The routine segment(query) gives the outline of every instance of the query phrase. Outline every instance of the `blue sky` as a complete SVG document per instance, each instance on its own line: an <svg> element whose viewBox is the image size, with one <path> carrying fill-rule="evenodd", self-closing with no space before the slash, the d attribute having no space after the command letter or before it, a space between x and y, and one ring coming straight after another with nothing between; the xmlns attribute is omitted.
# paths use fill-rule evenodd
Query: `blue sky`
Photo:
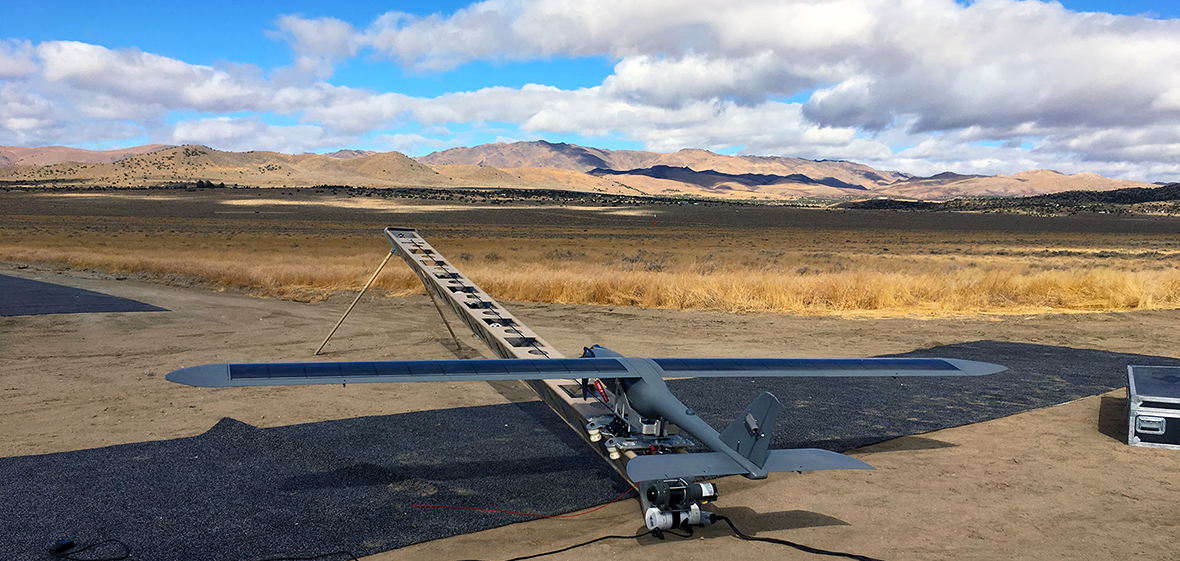
<svg viewBox="0 0 1180 561"><path fill-rule="evenodd" d="M6 1L0 24L0 144L112 148L145 143L197 143L228 150L266 149L294 153L354 148L401 151L413 156L447 148L488 142L542 139L611 148L668 151L692 147L722 152L851 160L912 173L1007 173L1044 168L1153 181L1180 180L1180 19L1177 3L1149 1L923 0L598 1L487 0L483 2L286 2L116 3Z"/></svg>

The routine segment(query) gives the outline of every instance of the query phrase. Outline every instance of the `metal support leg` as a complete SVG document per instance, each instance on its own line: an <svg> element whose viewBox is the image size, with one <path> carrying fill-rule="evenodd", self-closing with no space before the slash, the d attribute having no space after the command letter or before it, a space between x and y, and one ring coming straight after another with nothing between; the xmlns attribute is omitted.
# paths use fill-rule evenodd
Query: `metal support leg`
<svg viewBox="0 0 1180 561"><path fill-rule="evenodd" d="M358 294L352 303L347 309L337 323L332 329L314 354L318 356L330 338L342 324L347 316L353 309L367 290L375 280L393 255L395 254L391 251L384 260Z"/></svg>
<svg viewBox="0 0 1180 561"><path fill-rule="evenodd" d="M426 285L426 281L423 279L425 290L434 305L452 338L456 345L456 352L462 351L462 347L458 339L432 291L430 286Z"/></svg>

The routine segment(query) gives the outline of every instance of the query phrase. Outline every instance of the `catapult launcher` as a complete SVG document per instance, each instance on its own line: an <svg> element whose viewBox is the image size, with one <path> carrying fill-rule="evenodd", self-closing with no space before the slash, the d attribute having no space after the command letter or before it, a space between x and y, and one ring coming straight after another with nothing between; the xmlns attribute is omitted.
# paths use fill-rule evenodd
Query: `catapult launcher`
<svg viewBox="0 0 1180 561"><path fill-rule="evenodd" d="M424 284L431 298L444 302L499 359L243 364L213 364L180 369L167 374L168 381L203 387L491 380L523 380L598 454L637 488L647 528L660 530L710 523L713 517L700 503L717 499L717 486L706 480L736 473L752 479L765 479L769 473L837 469L874 469L860 460L822 449L769 450L770 437L783 405L770 392L763 392L720 433L672 394L663 380L670 377L843 377L886 376L978 376L1004 371L1000 365L965 360L930 358L831 358L809 359L775 358L630 358L596 345L585 348L579 358L566 358L465 276L411 228L386 228L393 253L403 258ZM709 452L688 452L697 445L709 448Z"/></svg>

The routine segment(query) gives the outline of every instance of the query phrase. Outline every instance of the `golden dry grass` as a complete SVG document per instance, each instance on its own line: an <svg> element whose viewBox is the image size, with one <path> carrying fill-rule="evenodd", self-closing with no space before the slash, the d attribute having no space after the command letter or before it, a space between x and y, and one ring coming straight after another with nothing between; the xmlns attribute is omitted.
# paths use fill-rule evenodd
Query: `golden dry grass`
<svg viewBox="0 0 1180 561"><path fill-rule="evenodd" d="M937 316L954 314L1113 311L1180 307L1180 274L1175 253L1087 246L1080 240L1054 240L1051 248L1003 239L992 242L925 240L909 243L832 243L833 233L810 241L804 249L785 251L786 241L749 235L711 239L677 238L661 243L620 239L607 244L586 244L561 238L499 239L441 238L434 244L473 280L498 299L545 302L753 312ZM389 247L378 237L264 235L244 236L200 236L178 232L86 236L8 231L0 239L0 261L39 262L118 274L135 274L161 281L249 291L256 295L317 301L333 291L359 289ZM421 292L419 281L396 261L384 271L375 286L393 296Z"/></svg>
<svg viewBox="0 0 1180 561"><path fill-rule="evenodd" d="M1137 272L1110 270L1025 272L1016 267L946 271L931 270L908 273L861 270L798 275L764 271L729 271L720 273L620 271L601 266L550 268L539 266L490 265L471 269L470 277L498 298L576 304L600 304L666 308L719 310L729 312L768 312L818 314L871 312L905 314L1020 313L1051 311L1116 311L1155 308L1173 308L1180 304L1180 271Z"/></svg>

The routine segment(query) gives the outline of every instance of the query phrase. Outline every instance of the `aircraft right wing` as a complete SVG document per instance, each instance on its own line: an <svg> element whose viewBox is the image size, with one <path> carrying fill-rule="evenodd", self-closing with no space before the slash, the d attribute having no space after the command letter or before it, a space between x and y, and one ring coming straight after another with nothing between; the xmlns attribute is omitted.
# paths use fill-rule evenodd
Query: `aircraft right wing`
<svg viewBox="0 0 1180 561"><path fill-rule="evenodd" d="M901 376L978 376L991 374L1007 370L1004 366L970 360L935 358L821 358L808 359L797 358L656 358L652 360L662 369L666 377L860 377Z"/></svg>

